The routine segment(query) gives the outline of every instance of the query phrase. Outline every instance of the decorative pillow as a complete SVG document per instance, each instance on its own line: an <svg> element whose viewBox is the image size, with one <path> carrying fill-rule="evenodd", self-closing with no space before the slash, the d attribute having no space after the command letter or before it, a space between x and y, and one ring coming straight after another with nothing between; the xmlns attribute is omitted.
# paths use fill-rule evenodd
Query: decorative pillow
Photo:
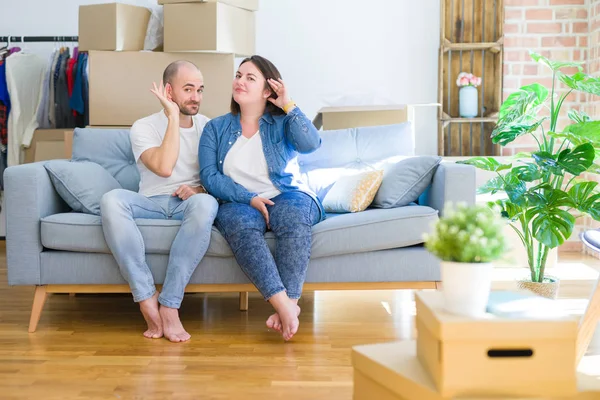
<svg viewBox="0 0 600 400"><path fill-rule="evenodd" d="M66 203L75 211L91 214L100 215L100 202L103 195L111 190L121 188L121 186L113 176L100 165L89 161L80 162L64 160L51 160L44 164L45 167L57 192Z"/></svg>
<svg viewBox="0 0 600 400"><path fill-rule="evenodd" d="M373 201L372 207L381 208L393 208L407 205L417 200L430 184L434 173L442 158L438 156L415 156L395 163L384 169L384 174L382 183Z"/></svg>
<svg viewBox="0 0 600 400"><path fill-rule="evenodd" d="M335 213L358 212L365 210L372 202L374 197L382 182L383 176L383 170L377 171L368 171L349 176L345 176L336 181L323 200L323 205L326 212Z"/></svg>

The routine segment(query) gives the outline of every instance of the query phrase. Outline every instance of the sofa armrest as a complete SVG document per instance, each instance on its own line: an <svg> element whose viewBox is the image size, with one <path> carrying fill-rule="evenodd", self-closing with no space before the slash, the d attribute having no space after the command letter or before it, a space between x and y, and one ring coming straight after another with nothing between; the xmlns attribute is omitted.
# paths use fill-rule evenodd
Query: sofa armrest
<svg viewBox="0 0 600 400"><path fill-rule="evenodd" d="M71 210L57 194L44 166L44 162L34 163L8 167L4 173L4 186L6 225L6 242L8 277L8 285L35 285L41 283L40 260L40 254L43 250L40 229L40 219L46 216Z"/></svg>
<svg viewBox="0 0 600 400"><path fill-rule="evenodd" d="M426 204L439 211L441 216L443 212L444 205L448 202L455 204L459 202L464 202L470 205L474 205L476 200L476 168L470 165L458 164L451 162L442 162L438 167L433 177L431 186L425 196Z"/></svg>

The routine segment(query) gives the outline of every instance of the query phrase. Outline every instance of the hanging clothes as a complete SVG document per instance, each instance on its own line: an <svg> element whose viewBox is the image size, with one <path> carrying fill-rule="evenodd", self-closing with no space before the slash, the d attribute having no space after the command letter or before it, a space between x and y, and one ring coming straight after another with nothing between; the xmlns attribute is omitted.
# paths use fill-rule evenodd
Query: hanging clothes
<svg viewBox="0 0 600 400"><path fill-rule="evenodd" d="M43 129L48 129L52 127L49 117L49 106L48 106L50 95L50 85L53 84L50 79L53 72L52 65L57 52L55 49L49 56L47 63L46 73L45 73L42 90L42 98L40 106L37 113L37 119L39 127Z"/></svg>
<svg viewBox="0 0 600 400"><path fill-rule="evenodd" d="M17 52L6 58L6 78L11 104L11 109L8 120L8 147L7 162L8 166L21 164L22 154L22 146L29 147L35 130L38 126L37 119L37 110L41 101L41 89L46 69L46 63L43 58L35 54Z"/></svg>
<svg viewBox="0 0 600 400"><path fill-rule="evenodd" d="M0 144L6 146L8 138L8 118L10 110L11 105L10 100L10 96L8 92L8 88L6 80L6 68L4 55L0 60Z"/></svg>
<svg viewBox="0 0 600 400"><path fill-rule="evenodd" d="M69 103L72 110L77 111L76 124L77 127L84 127L89 125L89 114L88 95L89 91L87 66L88 56L86 53L79 53L76 68L74 85L72 95Z"/></svg>

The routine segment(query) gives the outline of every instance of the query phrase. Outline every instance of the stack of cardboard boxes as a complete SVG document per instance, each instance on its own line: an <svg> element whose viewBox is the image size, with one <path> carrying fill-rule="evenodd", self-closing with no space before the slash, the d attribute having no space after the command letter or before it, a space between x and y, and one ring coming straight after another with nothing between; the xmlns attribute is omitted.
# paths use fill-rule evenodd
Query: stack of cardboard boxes
<svg viewBox="0 0 600 400"><path fill-rule="evenodd" d="M79 27L80 50L89 52L89 94L90 126L129 127L138 119L160 110L160 103L150 91L153 82L159 83L166 65L177 60L188 60L197 65L204 75L205 89L200 113L212 118L227 113L229 109L232 82L235 72L235 58L255 54L255 12L258 7L258 0L159 0L159 4L163 4L164 24L164 51L142 51L150 12L146 8L114 3L80 6Z"/></svg>

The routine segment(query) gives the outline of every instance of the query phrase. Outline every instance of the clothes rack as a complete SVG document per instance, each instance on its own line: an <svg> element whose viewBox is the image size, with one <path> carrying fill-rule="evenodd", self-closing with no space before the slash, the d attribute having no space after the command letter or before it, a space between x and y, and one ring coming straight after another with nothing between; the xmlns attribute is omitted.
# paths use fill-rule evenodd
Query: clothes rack
<svg viewBox="0 0 600 400"><path fill-rule="evenodd" d="M20 43L25 42L79 42L78 36L0 36L0 42Z"/></svg>

